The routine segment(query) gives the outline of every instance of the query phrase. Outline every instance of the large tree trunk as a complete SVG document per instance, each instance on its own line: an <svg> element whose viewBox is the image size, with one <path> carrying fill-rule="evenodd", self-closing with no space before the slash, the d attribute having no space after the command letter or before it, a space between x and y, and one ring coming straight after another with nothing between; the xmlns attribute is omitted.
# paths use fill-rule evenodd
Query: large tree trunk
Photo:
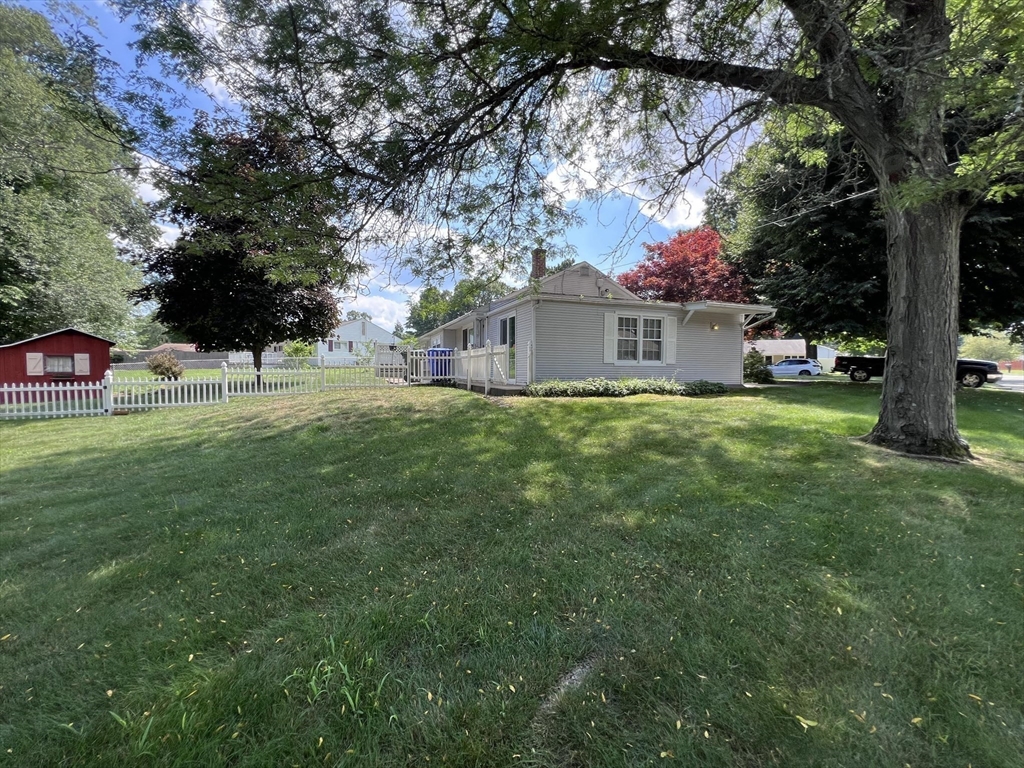
<svg viewBox="0 0 1024 768"><path fill-rule="evenodd" d="M905 453L955 459L970 458L970 449L957 430L955 403L955 365L958 343L959 265L960 230L966 210L952 194L907 210L890 201L885 212L888 236L888 306L887 325L888 347L879 420L866 441Z"/></svg>

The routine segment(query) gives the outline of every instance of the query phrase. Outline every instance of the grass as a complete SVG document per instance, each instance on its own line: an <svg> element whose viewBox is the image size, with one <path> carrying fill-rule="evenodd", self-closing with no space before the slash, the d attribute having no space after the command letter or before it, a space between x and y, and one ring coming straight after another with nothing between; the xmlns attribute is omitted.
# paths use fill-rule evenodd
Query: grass
<svg viewBox="0 0 1024 768"><path fill-rule="evenodd" d="M0 763L15 765L409 765L645 765L1016 766L1024 756L1021 504L1024 493L1024 402L1019 394L984 390L960 392L960 425L980 459L968 467L903 459L847 439L872 427L878 389L838 384L747 391L710 399L647 396L610 400L488 400L453 389L342 391L109 418L1 424Z"/></svg>

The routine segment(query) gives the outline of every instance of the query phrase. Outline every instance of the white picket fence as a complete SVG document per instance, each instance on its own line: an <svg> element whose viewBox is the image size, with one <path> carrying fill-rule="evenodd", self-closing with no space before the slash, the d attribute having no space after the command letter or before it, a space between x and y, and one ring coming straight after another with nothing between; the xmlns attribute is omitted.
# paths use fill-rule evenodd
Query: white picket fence
<svg viewBox="0 0 1024 768"><path fill-rule="evenodd" d="M82 416L109 415L108 390L105 381L92 383L0 384L0 418L54 418Z"/></svg>
<svg viewBox="0 0 1024 768"><path fill-rule="evenodd" d="M504 346L465 350L422 350L403 345L379 345L372 358L301 360L256 370L250 367L230 367L223 362L219 372L204 378L167 379L117 378L109 370L102 381L88 383L0 384L0 418L54 418L76 416L107 416L117 413L174 407L186 407L227 403L231 397L304 394L342 388L405 386L416 383L454 381L469 387L482 385L486 393L492 385L507 385L509 372L509 350ZM531 350L527 345L527 361Z"/></svg>

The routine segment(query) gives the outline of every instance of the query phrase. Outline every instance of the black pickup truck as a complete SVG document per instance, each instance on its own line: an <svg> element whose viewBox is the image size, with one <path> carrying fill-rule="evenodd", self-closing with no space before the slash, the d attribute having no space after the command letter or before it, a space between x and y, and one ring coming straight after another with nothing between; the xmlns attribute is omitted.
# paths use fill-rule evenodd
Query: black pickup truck
<svg viewBox="0 0 1024 768"><path fill-rule="evenodd" d="M832 371L847 374L854 382L865 382L876 376L883 376L886 357L870 356L836 356ZM985 382L998 382L1002 377L997 362L971 359L957 359L956 364L956 379L962 386L972 388L981 387Z"/></svg>

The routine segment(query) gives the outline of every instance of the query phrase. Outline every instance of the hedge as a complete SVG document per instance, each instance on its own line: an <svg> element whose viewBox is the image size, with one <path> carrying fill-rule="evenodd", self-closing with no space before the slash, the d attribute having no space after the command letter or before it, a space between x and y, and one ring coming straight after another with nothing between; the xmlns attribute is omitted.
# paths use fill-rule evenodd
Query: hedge
<svg viewBox="0 0 1024 768"><path fill-rule="evenodd" d="M655 394L693 396L725 394L729 390L724 384L702 380L692 382L680 383L664 378L625 379L613 380L602 378L591 378L576 381L553 380L528 384L523 391L524 395L532 397L622 397L641 394Z"/></svg>

